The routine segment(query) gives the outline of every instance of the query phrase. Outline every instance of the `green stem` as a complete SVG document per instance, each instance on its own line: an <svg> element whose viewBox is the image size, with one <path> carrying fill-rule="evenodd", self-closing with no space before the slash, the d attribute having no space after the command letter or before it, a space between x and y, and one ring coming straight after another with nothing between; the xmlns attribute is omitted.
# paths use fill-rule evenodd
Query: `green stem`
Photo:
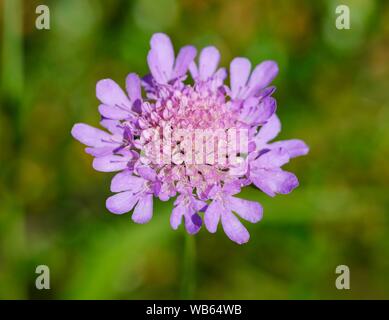
<svg viewBox="0 0 389 320"><path fill-rule="evenodd" d="M183 273L181 293L182 299L193 299L194 295L196 279L196 270L195 266L196 260L196 249L195 236L185 233L185 242L183 258Z"/></svg>

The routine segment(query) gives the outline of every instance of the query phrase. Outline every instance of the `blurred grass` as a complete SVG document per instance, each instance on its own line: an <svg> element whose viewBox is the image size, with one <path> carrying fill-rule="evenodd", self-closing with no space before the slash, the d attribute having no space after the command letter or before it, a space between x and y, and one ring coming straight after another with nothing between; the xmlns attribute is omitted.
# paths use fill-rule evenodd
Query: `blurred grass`
<svg viewBox="0 0 389 320"><path fill-rule="evenodd" d="M92 171L90 158L69 134L74 122L99 123L94 86L99 79L110 77L122 85L128 72L147 73L146 57L149 38L156 31L168 32L177 47L190 43L200 46L214 44L222 51L222 65L227 66L234 56L248 56L254 65L264 59L276 59L280 66L280 73L276 80L278 111L284 126L280 138L303 138L312 149L307 157L296 159L286 166L300 177L300 187L291 194L270 199L254 188L245 189L240 196L263 203L264 220L255 225L248 225L252 240L246 245L238 246L227 239L220 229L215 236L202 229L196 237L196 282L195 298L233 298L237 299L284 298L302 299L321 298L389 298L389 237L388 233L389 129L388 125L389 47L389 5L387 1L359 0L341 1L351 7L351 30L337 31L334 24L337 1L279 0L208 1L204 0L136 0L132 1L72 0L2 0L0 4L1 35L0 162L0 298L128 298L181 298L181 283L187 276L182 260L184 245L183 231L171 231L168 217L173 204L157 202L152 222L144 226L133 225L129 215L117 216L109 214L103 205L108 194L110 175ZM35 290L35 266L46 263L51 269L51 291ZM351 272L351 291L335 290L335 267L340 264L349 265ZM35 9L38 4L47 4L51 11L51 30L35 30Z"/></svg>
<svg viewBox="0 0 389 320"><path fill-rule="evenodd" d="M8 190L17 188L20 173L19 169L21 154L23 146L23 114L24 110L23 89L24 85L23 80L23 60L22 18L20 14L22 10L22 4L20 0L14 1L5 1L3 5L4 14L1 43L2 45L1 52L2 56L1 83L2 109L7 114L7 118L13 133L10 137L9 144L5 147L9 147L8 152L3 151L6 156L1 158L2 169L1 179L8 188L0 187L0 191L2 194L1 217L1 235L0 239L3 246L3 254L7 259L8 263L4 266L4 270L0 275L1 291L7 292L10 298L25 297L25 276L20 272L18 277L8 277L7 274L20 270L20 261L24 260L25 248L25 220L24 203L17 197L10 194ZM1 136L8 135L7 127L1 126ZM12 154L13 158L6 158Z"/></svg>
<svg viewBox="0 0 389 320"><path fill-rule="evenodd" d="M106 228L96 231L88 241L86 254L80 255L75 262L76 266L71 278L66 285L65 294L64 298L83 299L103 299L108 296L115 294L117 291L122 292L124 298L128 298L131 294L135 299L134 292L144 279L145 274L147 275L147 264L156 263L146 256L149 254L158 261L164 255L159 252L150 251L150 244L155 243L153 250L157 249L162 251L166 249L166 244L171 245L170 240L174 234L170 232L166 232L168 214L166 206L163 208L158 204L155 208L155 217L153 222L139 228L131 227L129 230L128 225L124 224L111 229ZM162 270L159 270L160 275L164 277Z"/></svg>

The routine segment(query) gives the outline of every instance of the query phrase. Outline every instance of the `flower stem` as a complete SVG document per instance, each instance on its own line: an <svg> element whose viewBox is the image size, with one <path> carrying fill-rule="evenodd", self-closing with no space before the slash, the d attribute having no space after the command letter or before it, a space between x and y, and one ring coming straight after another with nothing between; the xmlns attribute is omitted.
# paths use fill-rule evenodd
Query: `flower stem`
<svg viewBox="0 0 389 320"><path fill-rule="evenodd" d="M185 233L185 241L183 257L183 273L182 282L181 295L182 299L187 299L185 300L193 299L195 289L196 275L195 276L196 270L195 266L196 260L196 249L195 236Z"/></svg>

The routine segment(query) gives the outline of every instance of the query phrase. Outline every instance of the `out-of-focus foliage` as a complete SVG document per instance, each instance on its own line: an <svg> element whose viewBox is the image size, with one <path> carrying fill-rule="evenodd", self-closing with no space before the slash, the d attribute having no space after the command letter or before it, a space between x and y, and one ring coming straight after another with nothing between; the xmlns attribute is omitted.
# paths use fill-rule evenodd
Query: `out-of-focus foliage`
<svg viewBox="0 0 389 320"><path fill-rule="evenodd" d="M90 158L70 135L70 129L75 122L99 123L94 85L100 79L109 77L122 84L128 72L147 73L146 56L150 35L158 30L168 33L177 47L189 43L202 47L213 43L222 51L222 64L227 65L234 56L248 56L254 65L264 59L276 59L281 67L276 82L279 115L283 123L282 137L303 138L311 147L310 155L296 160L286 166L300 177L300 187L291 194L270 199L254 188L246 189L241 195L264 204L264 218L260 223L248 226L252 238L248 244L239 246L231 242L220 229L215 236L203 230L196 237L197 266L195 298L230 298L243 299L280 298L308 299L313 298L389 298L389 163L389 1L357 0L338 1L282 0L182 0L111 0L1 0L0 4L1 42L0 186L0 298L120 298L129 299L152 298L179 298L183 266L183 230L173 231L168 224L172 203L157 202L153 220L147 225L133 225L129 215L116 216L107 212L103 204L108 194L110 175L93 171ZM335 6L348 3L351 11L351 30L336 30L335 25ZM41 264L49 265L51 272L51 290L35 290L35 267ZM342 264L349 265L351 272L351 291L335 289L335 267ZM37 4L47 4L51 11L51 29L38 31L35 26Z"/></svg>

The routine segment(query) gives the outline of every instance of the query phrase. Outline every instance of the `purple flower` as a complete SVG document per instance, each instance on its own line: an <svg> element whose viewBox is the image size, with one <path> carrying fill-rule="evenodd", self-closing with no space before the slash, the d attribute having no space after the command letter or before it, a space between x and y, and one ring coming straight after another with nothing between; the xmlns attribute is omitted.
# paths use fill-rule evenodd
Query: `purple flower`
<svg viewBox="0 0 389 320"><path fill-rule="evenodd" d="M153 216L153 198L157 197L163 201L176 197L170 220L172 228L176 230L183 221L188 234L196 234L204 224L208 232L215 233L220 222L227 236L233 241L240 244L248 242L250 236L240 219L255 223L261 219L263 210L259 203L235 197L243 187L253 184L269 196L289 193L299 184L295 174L280 169L292 158L308 153L308 148L302 140L289 140L272 142L281 129L280 121L276 115L276 101L272 96L275 90L270 84L278 72L278 65L272 61L262 62L251 71L251 64L246 58L236 58L231 62L229 70L230 82L226 85L227 72L225 68L219 68L220 54L216 47L209 46L200 51L199 58L195 61L197 52L193 46L184 46L176 56L169 37L161 32L153 35L150 42L151 48L147 57L150 73L142 78L132 72L126 78L126 94L113 80L107 79L97 82L96 95L100 102L99 111L102 117L101 124L107 131L94 128L86 124L75 124L72 130L72 136L87 146L86 151L94 157L93 166L96 170L106 172L117 172L111 182L111 191L115 194L107 199L106 205L108 210L116 214L122 214L133 210L132 218L135 223L147 223ZM186 81L190 74L193 81Z"/></svg>

